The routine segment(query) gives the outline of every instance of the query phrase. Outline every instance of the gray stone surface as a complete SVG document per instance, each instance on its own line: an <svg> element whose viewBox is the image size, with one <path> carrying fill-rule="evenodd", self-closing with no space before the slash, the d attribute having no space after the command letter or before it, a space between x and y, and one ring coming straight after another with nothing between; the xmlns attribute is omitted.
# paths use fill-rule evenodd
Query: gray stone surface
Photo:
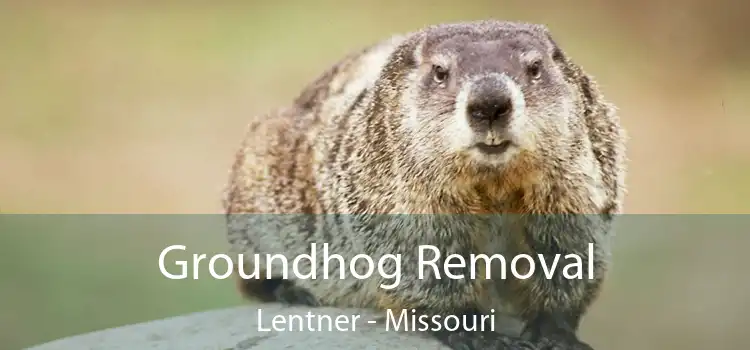
<svg viewBox="0 0 750 350"><path fill-rule="evenodd" d="M197 313L166 319L153 321L95 332L58 340L27 349L36 350L134 349L217 350L241 350L245 349L262 350L301 349L311 350L322 349L410 349L430 350L447 349L434 340L412 332L397 332L392 329L386 330L383 320L357 310L315 309L282 306L278 304L265 304L254 306L245 306ZM362 315L356 322L355 330L333 331L320 331L315 322L313 331L307 330L265 331L260 328L271 328L273 318L278 315L285 317L292 315L303 316L302 321L309 312L313 315L330 315L335 328L336 316L342 315L342 319L351 320L353 315ZM374 324L367 322L375 320Z"/></svg>

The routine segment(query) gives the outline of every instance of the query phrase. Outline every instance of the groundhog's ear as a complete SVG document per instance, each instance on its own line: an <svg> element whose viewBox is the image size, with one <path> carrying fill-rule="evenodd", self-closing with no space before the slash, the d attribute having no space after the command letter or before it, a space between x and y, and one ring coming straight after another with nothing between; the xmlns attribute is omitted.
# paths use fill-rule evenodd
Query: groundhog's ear
<svg viewBox="0 0 750 350"><path fill-rule="evenodd" d="M586 108L585 113L591 113L591 106L593 106L597 103L596 98L598 94L597 88L595 84L592 80L578 64L577 64L564 52L553 38L549 32L545 32L552 51L551 55L553 60L561 69L566 80L578 87L585 101Z"/></svg>
<svg viewBox="0 0 750 350"><path fill-rule="evenodd" d="M545 35L549 44L551 51L551 56L553 60L559 64L564 64L567 60L566 54L562 50L552 36L549 31L545 31Z"/></svg>
<svg viewBox="0 0 750 350"><path fill-rule="evenodd" d="M407 45L411 48L411 56L410 54L411 61L407 62L412 66L420 66L424 62L425 52L425 46L428 39L424 36L418 36L414 38L414 39L411 45Z"/></svg>
<svg viewBox="0 0 750 350"><path fill-rule="evenodd" d="M559 63L567 80L576 86L582 95L584 104L584 114L589 115L594 111L593 107L600 103L597 98L599 95L598 89L595 83L585 71L577 64L570 59L562 52L560 60L563 60Z"/></svg>

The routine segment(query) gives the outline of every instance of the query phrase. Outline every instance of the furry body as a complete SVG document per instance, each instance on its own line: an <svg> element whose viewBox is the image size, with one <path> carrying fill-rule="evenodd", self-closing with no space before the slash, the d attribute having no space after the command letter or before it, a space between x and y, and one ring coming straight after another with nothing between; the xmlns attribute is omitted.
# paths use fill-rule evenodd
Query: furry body
<svg viewBox="0 0 750 350"><path fill-rule="evenodd" d="M607 269L611 219L622 210L625 168L624 135L613 106L603 99L592 79L563 53L543 26L499 21L442 24L385 40L342 59L310 85L287 107L253 119L233 167L225 199L232 250L247 254L284 254L290 262L300 254L310 254L310 243L328 243L329 251L343 256L347 263L357 254L366 254L376 261L385 254L402 255L402 283L390 291L378 286L391 283L375 274L369 279L293 279L285 285L307 295L311 304L380 309L416 309L428 314L481 313L493 308L519 323L507 326L503 335L441 334L447 344L464 344L472 348L524 348L520 335L539 344L557 343L572 348L588 348L574 337L582 316L596 298ZM426 244L440 247L442 257L452 254L548 255L573 253L585 256L588 243L595 243L595 280L546 279L538 265L534 276L526 280L438 279L428 273L425 279L417 279L417 246ZM514 108L507 126L478 126L465 112L477 80L498 73L506 80ZM536 53L547 75L534 81L525 78L522 57L528 51ZM497 146L499 134L514 144L501 155L487 154L468 144L480 140L485 147ZM277 287L263 289L258 282L247 281L244 293L272 300ZM449 67L451 76L431 82L430 67ZM263 216L234 214L281 214L270 220ZM338 264L330 265L330 275L338 276ZM281 266L272 266L275 276L282 276ZM506 214L501 219L487 214ZM401 216L395 214L431 214Z"/></svg>

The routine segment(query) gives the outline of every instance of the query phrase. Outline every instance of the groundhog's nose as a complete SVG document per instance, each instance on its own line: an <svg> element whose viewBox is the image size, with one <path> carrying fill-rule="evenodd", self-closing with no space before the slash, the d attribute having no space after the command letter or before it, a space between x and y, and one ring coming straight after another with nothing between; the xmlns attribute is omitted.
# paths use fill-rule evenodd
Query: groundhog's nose
<svg viewBox="0 0 750 350"><path fill-rule="evenodd" d="M505 125L512 114L514 108L511 93L502 80L492 77L486 77L474 83L470 92L467 107L467 114L472 121L481 122L499 123Z"/></svg>

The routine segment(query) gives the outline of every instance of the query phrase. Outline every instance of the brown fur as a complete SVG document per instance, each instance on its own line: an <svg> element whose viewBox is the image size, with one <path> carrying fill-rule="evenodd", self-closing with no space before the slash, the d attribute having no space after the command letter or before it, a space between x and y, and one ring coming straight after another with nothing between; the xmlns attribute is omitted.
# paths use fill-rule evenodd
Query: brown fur
<svg viewBox="0 0 750 350"><path fill-rule="evenodd" d="M375 276L367 281L348 279L294 280L294 284L314 295L319 304L343 307L416 308L431 313L465 312L472 309L500 309L522 321L529 328L559 314L574 332L590 304L596 299L608 265L611 216L622 211L625 168L624 135L613 105L604 100L592 78L570 59L552 39L547 29L540 25L495 21L443 24L386 40L341 60L302 91L289 107L253 120L232 169L225 199L233 251L244 253L280 253L292 260L296 255L310 252L310 243L330 243L329 251L350 258L363 252L376 260L385 253L414 257L419 244L439 246L443 255L477 253L498 254L585 254L588 242L596 243L596 281L546 280L538 265L536 275L526 280L477 280L416 279L416 267L406 266L400 286L390 291L376 287L384 279ZM524 95L526 109L519 117L526 125L515 130L517 153L502 162L488 163L469 151L469 145L462 141L470 136L460 121L460 93L469 80L490 70L510 75ZM351 231L343 226L323 227L331 218L317 214L366 214L473 214L472 218L443 221L433 217L408 223L415 229L432 228L436 231L396 232L396 222L371 217L368 229ZM238 214L309 214L289 225L297 228L283 233L261 228L257 218ZM532 84L524 78L523 49L543 57L545 77ZM444 61L456 74L442 86L431 87L429 66ZM479 214L509 214L501 228ZM277 277L283 272L274 267Z"/></svg>

